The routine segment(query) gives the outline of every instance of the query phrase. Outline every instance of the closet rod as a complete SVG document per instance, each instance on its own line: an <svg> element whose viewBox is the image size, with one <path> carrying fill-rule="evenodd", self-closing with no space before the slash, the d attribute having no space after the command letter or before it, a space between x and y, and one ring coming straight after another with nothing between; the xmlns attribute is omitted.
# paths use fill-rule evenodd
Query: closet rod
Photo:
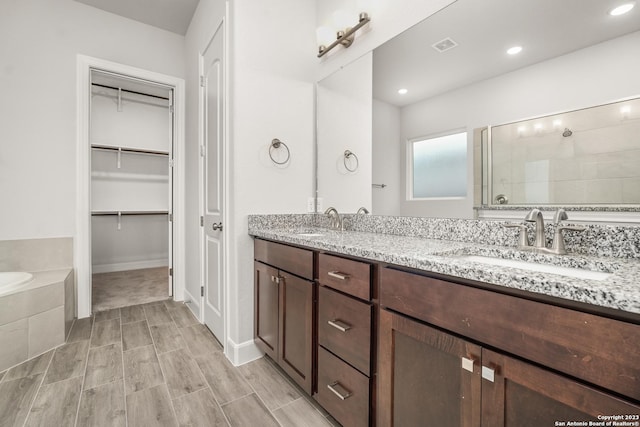
<svg viewBox="0 0 640 427"><path fill-rule="evenodd" d="M106 146L102 145L92 144L91 147L95 149L115 151L119 151L135 153L148 154L161 155L166 156L170 154L166 151L146 150L143 149L126 148L110 146Z"/></svg>
<svg viewBox="0 0 640 427"><path fill-rule="evenodd" d="M93 216L114 216L123 215L121 216L130 215L167 215L170 213L167 211L95 211L90 214Z"/></svg>
<svg viewBox="0 0 640 427"><path fill-rule="evenodd" d="M95 83L90 83L94 86L96 86L104 88L116 90L120 89L121 91L151 97L161 99L168 100L171 98L154 95L153 95L141 92L131 90L123 89L118 87L114 87L106 85Z"/></svg>

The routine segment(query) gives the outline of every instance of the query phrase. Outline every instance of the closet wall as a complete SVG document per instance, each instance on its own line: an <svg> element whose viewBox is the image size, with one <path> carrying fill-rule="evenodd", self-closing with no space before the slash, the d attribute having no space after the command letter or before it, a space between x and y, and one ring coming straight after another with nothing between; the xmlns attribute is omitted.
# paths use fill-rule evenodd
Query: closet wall
<svg viewBox="0 0 640 427"><path fill-rule="evenodd" d="M170 227L169 216L172 211L170 160L172 156L172 138L171 89L119 78L94 71L92 75L91 116L91 211L92 273L100 273L166 266L170 266Z"/></svg>

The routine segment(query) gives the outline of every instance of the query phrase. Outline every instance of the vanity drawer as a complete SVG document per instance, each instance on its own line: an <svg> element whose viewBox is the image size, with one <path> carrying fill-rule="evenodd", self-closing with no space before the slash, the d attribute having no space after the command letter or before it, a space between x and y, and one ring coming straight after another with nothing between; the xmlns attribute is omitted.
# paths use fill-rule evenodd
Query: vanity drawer
<svg viewBox="0 0 640 427"><path fill-rule="evenodd" d="M318 352L318 391L314 398L341 424L345 427L369 425L369 379L352 367L320 346Z"/></svg>
<svg viewBox="0 0 640 427"><path fill-rule="evenodd" d="M640 367L637 362L640 351L640 325L625 322L562 307L424 276L383 267L380 272L380 305L398 312L460 334L483 343L636 399L640 399Z"/></svg>
<svg viewBox="0 0 640 427"><path fill-rule="evenodd" d="M370 283L371 271L371 265L366 263L326 254L319 254L319 282L324 285L365 300L370 300L371 296L371 287Z"/></svg>
<svg viewBox="0 0 640 427"><path fill-rule="evenodd" d="M301 277L313 280L313 252L310 250L303 249L259 239L256 239L254 245L254 259L294 274Z"/></svg>
<svg viewBox="0 0 640 427"><path fill-rule="evenodd" d="M371 327L372 309L371 305L339 293L321 285L319 289L318 316L318 339L320 344L368 376L370 375Z"/></svg>

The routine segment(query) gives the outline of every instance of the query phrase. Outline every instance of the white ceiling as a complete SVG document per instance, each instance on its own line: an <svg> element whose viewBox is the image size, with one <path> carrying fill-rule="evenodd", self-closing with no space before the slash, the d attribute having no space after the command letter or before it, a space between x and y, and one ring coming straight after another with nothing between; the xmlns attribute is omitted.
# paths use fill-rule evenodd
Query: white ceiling
<svg viewBox="0 0 640 427"><path fill-rule="evenodd" d="M609 16L608 11L623 0L460 0L374 50L374 98L399 106L407 105L457 88L549 59L610 39L640 30L640 9L638 5L628 14L616 17ZM458 46L441 54L431 46L447 37L454 39ZM514 45L523 45L523 52L511 57L505 53L506 49ZM409 92L402 96L396 92L401 88L406 88Z"/></svg>
<svg viewBox="0 0 640 427"><path fill-rule="evenodd" d="M198 4L199 0L75 0L78 2L109 12L181 35L185 35L194 13Z"/></svg>

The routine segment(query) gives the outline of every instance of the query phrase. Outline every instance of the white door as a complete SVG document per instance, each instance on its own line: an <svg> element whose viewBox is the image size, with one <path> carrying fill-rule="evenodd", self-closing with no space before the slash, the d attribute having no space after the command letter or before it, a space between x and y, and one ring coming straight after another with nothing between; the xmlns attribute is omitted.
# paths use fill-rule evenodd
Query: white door
<svg viewBox="0 0 640 427"><path fill-rule="evenodd" d="M203 148L201 152L203 159L203 205L204 209L203 234L203 275L204 283L203 308L204 322L220 342L224 344L224 276L223 272L224 242L222 229L224 225L223 210L224 192L224 140L225 136L224 121L224 65L223 61L224 47L224 35L223 24L221 24L203 55L203 77L201 82L203 97Z"/></svg>

